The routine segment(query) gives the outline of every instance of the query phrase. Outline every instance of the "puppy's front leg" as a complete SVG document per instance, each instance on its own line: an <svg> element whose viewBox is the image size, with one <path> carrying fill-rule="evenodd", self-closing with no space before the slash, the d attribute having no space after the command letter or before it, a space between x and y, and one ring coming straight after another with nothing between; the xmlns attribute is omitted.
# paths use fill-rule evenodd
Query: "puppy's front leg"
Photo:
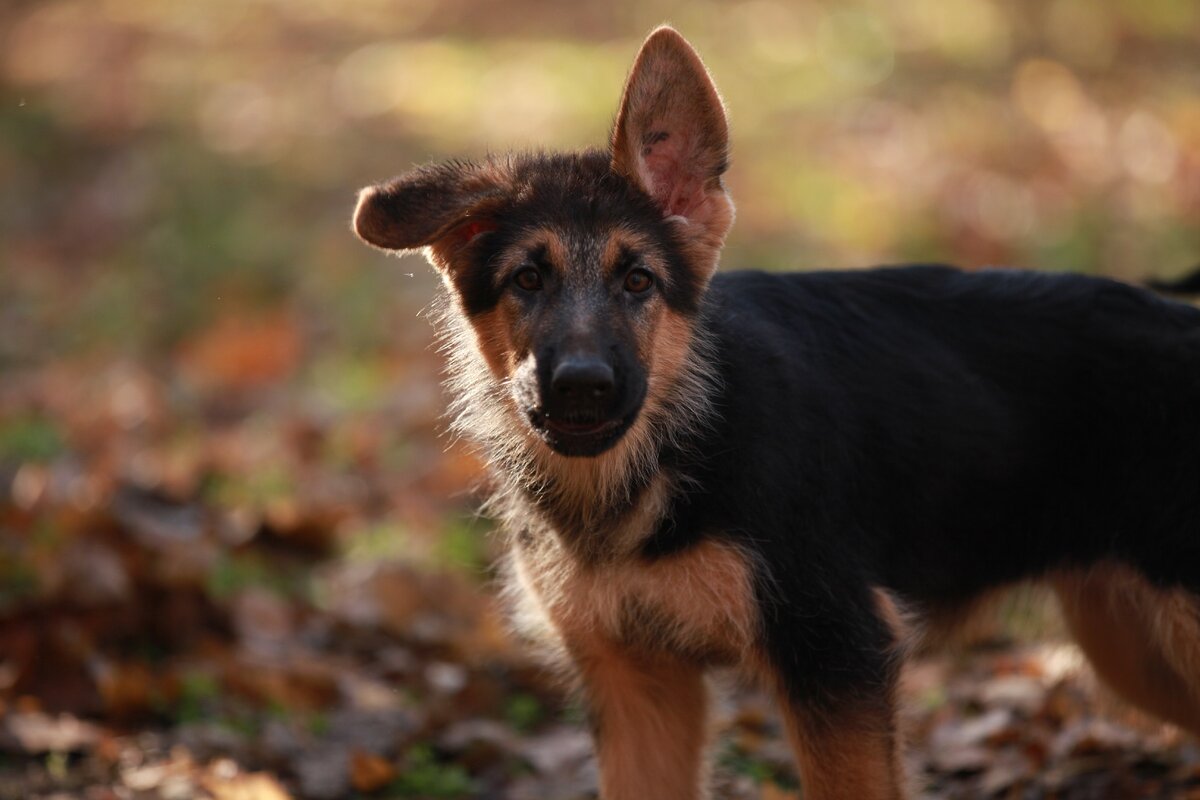
<svg viewBox="0 0 1200 800"><path fill-rule="evenodd" d="M799 764L805 800L900 800L906 796L899 752L900 744L893 728L892 711L881 708L870 710L849 705L831 710L817 711L794 703L783 705L785 725Z"/></svg>
<svg viewBox="0 0 1200 800"><path fill-rule="evenodd" d="M898 729L896 696L901 664L902 622L886 595L857 594L850 588L840 596L824 596L823 614L800 614L806 607L768 606L765 672L778 697L787 733L798 760L805 800L900 800L907 796L902 759L902 742Z"/></svg>
<svg viewBox="0 0 1200 800"><path fill-rule="evenodd" d="M705 751L708 740L708 692L701 668L667 656L636 654L610 643L590 643L586 649L574 653L583 678L594 729L600 768L601 796L604 800L699 800L708 796L706 788L708 773Z"/></svg>

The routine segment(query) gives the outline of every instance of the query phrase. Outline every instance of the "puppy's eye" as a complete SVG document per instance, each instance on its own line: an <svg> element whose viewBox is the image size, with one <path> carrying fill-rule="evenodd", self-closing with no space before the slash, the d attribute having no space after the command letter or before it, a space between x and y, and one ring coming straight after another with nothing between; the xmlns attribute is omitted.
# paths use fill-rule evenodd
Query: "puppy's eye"
<svg viewBox="0 0 1200 800"><path fill-rule="evenodd" d="M624 289L629 292L637 294L643 293L649 290L653 284L654 280L652 275L644 269L634 269L629 272L626 277L624 283Z"/></svg>
<svg viewBox="0 0 1200 800"><path fill-rule="evenodd" d="M543 286L542 277L538 270L530 265L517 271L513 277L514 283L522 290L531 292L540 290Z"/></svg>

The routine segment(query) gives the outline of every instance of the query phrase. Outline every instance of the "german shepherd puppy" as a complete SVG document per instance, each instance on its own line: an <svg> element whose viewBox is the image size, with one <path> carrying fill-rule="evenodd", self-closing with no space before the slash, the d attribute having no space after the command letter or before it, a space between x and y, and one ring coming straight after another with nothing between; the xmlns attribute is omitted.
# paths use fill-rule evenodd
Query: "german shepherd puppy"
<svg viewBox="0 0 1200 800"><path fill-rule="evenodd" d="M603 798L684 800L706 796L706 668L733 665L763 678L776 690L809 799L904 797L897 724L897 679L909 641L961 616L985 592L1026 578L1043 579L1055 587L1071 630L1103 678L1130 701L1195 732L1200 726L1200 311L1109 280L998 270L967 273L939 265L782 275L757 272L714 274L735 211L721 180L727 166L727 121L721 100L700 58L678 33L662 27L648 37L630 71L608 147L567 154L523 154L423 167L361 192L353 223L360 238L390 252L423 248L449 290L443 322L458 430L481 445L499 487L491 506L508 533L518 621L574 668L594 722Z"/></svg>

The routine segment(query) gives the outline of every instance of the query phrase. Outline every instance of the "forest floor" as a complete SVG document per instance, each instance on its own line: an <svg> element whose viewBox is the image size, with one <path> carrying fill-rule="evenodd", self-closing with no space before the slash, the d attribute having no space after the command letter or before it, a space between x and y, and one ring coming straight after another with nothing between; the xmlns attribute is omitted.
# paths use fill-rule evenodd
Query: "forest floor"
<svg viewBox="0 0 1200 800"><path fill-rule="evenodd" d="M431 354L375 366L361 381L378 400L365 405L327 396L328 376L294 376L287 392L260 383L265 364L276 364L290 334L281 323L237 330L242 355L230 362L222 328L208 332L162 371L126 364L59 364L17 375L0 389L0 742L0 798L200 798L266 800L285 798L519 798L565 800L595 796L597 773L580 707L508 636L494 587L495 539L486 520L471 515L480 467L468 453L436 435L441 397L388 392L390 385L436 384L437 359ZM1200 798L1200 752L1193 741L1109 699L1035 593L1024 592L968 645L951 654L919 657L907 672L904 688L910 769L929 797ZM720 675L715 773L719 798L774 800L802 796L772 699Z"/></svg>

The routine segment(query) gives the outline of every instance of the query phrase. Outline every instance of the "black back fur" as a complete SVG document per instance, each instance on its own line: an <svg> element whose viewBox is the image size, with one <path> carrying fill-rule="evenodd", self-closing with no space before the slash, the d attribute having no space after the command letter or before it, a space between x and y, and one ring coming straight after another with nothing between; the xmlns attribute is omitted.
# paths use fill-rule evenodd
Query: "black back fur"
<svg viewBox="0 0 1200 800"><path fill-rule="evenodd" d="M784 275L750 272L717 275L703 316L714 335L723 382L717 427L694 451L705 455L685 468L699 482L677 501L644 552L650 559L688 546L700 530L720 532L759 557L759 593L769 646L781 664L790 664L796 690L849 687L880 673L880 660L862 656L887 639L872 609L870 587L884 586L915 607L933 612L963 603L987 588L1109 558L1136 566L1157 584L1200 587L1200 310L1110 280L1001 270L966 273L936 265L873 270Z"/></svg>

